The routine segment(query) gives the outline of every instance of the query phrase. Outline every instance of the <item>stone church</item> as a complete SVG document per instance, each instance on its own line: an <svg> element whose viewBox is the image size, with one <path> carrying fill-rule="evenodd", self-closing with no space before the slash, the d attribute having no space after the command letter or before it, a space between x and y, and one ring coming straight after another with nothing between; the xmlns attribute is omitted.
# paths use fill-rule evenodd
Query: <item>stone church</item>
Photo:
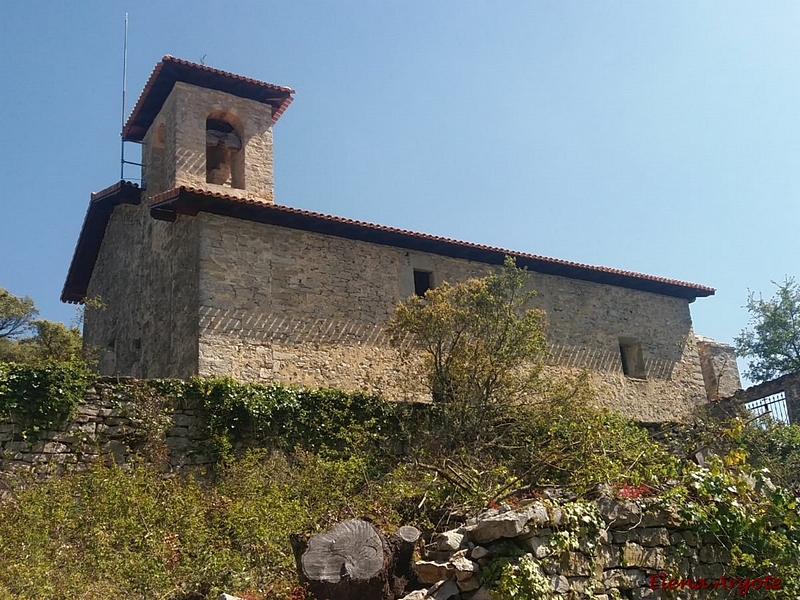
<svg viewBox="0 0 800 600"><path fill-rule="evenodd" d="M390 398L407 399L410 387L401 381L398 358L383 330L397 301L441 283L489 274L509 255L530 272L537 306L546 310L552 369L589 369L602 403L642 421L674 420L687 416L695 405L739 388L738 373L728 347L694 336L689 306L695 299L714 295L712 287L511 251L301 210L276 203L273 192L273 128L293 99L290 89L166 56L155 67L124 128L124 140L142 143L142 186L122 181L92 195L62 293L62 301L76 303L99 297L105 308L86 311L85 343L101 348L103 372L144 378L223 374L250 381L278 380L305 386L327 386L380 392Z"/></svg>

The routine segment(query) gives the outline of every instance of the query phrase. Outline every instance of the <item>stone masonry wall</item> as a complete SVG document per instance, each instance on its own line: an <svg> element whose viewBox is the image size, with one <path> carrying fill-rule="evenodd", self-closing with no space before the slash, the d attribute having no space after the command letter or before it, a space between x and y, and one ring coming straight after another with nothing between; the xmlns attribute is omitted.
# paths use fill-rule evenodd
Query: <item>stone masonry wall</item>
<svg viewBox="0 0 800 600"><path fill-rule="evenodd" d="M196 218L199 225L199 307L200 315L199 372L204 375L225 374L244 380L279 380L306 386L329 386L380 392L396 400L420 396L421 377L412 382L398 379L400 363L383 330L397 301L413 294L413 269L433 272L434 284L487 275L492 267L484 264L202 213ZM532 272L531 285L538 293L534 304L546 311L553 366L590 369L601 402L643 422L687 419L694 406L707 400L687 300ZM622 374L619 338L635 339L641 344L647 376L639 380Z"/></svg>
<svg viewBox="0 0 800 600"><path fill-rule="evenodd" d="M495 558L509 556L509 548L520 549L509 560L513 566L527 560L544 590L558 598L573 600L651 599L681 598L686 599L738 597L738 591L729 572L730 554L716 535L700 536L683 521L676 509L642 501L621 501L604 495L592 504L572 505L530 500L522 502L518 508L505 506L485 512L462 527L436 535L426 547L426 557L414 564L422 588L406 594L403 600L492 600L490 588L482 584L482 576ZM593 512L599 522L599 534L589 534L583 518L594 522ZM777 573L763 573L776 585ZM758 597L759 590L750 588L748 596ZM704 581L709 587L702 589L691 589ZM568 511L572 511L573 519L568 518Z"/></svg>
<svg viewBox="0 0 800 600"><path fill-rule="evenodd" d="M99 297L106 308L87 310L84 329L85 344L99 350L106 364L109 360L114 363L105 374L119 373L144 378L171 377L188 377L197 373L197 230L191 226L191 217L180 217L173 223L158 221L150 217L145 206L121 205L116 207L109 223L89 285L87 297Z"/></svg>
<svg viewBox="0 0 800 600"><path fill-rule="evenodd" d="M182 82L176 82L173 89L143 140L143 177L147 197L169 189L183 185L231 195L258 199L268 202L273 201L273 146L271 106L211 89L203 88ZM244 190L206 182L206 119L214 112L229 114L242 125L242 151L244 155ZM165 134L165 149L159 153L154 137L163 123Z"/></svg>
<svg viewBox="0 0 800 600"><path fill-rule="evenodd" d="M697 346L709 401L731 396L742 388L737 365L735 350L732 346L718 342L712 339L697 335Z"/></svg>
<svg viewBox="0 0 800 600"><path fill-rule="evenodd" d="M126 464L136 452L144 451L149 459L160 463L165 470L174 471L208 466L211 462L206 446L205 414L201 408L190 406L169 407L163 414L159 405L151 404L149 398L136 392L135 381L128 385L117 377L101 379L86 391L84 403L80 404L73 419L54 430L37 432L33 441L25 440L22 425L8 419L0 420L0 473L30 472L39 477L60 473L84 470L97 459L112 460L119 464Z"/></svg>

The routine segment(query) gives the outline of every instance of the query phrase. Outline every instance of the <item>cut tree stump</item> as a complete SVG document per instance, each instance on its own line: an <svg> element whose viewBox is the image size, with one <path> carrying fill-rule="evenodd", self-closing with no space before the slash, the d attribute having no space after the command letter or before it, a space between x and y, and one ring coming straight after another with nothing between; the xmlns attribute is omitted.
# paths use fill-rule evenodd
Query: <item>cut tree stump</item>
<svg viewBox="0 0 800 600"><path fill-rule="evenodd" d="M306 544L297 536L293 536L292 545L296 557L301 554L297 562L301 580L307 581L312 592L318 600L394 600L402 596L406 585L413 579L412 558L414 546L421 533L413 527L403 527L388 540L368 521L353 519L338 524L328 531L312 536Z"/></svg>
<svg viewBox="0 0 800 600"><path fill-rule="evenodd" d="M302 575L308 580L310 588L318 600L383 600L389 598L389 590L387 568L389 553L383 536L367 521L352 519L338 524L328 531L311 537L308 543L308 547L301 559Z"/></svg>

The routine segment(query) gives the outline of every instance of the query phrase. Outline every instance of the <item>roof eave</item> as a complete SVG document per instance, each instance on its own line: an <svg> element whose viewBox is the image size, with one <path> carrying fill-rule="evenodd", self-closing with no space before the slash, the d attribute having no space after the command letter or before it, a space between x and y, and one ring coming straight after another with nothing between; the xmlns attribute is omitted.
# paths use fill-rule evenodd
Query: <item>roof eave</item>
<svg viewBox="0 0 800 600"><path fill-rule="evenodd" d="M177 214L194 215L204 212L373 243L498 265L502 264L506 255L515 257L519 266L535 272L650 292L692 301L699 297L707 297L716 293L713 288L690 283L558 260L497 248L453 240L324 215L273 204L267 204L186 188L177 188L152 199L149 203L151 215L160 220L173 220Z"/></svg>
<svg viewBox="0 0 800 600"><path fill-rule="evenodd" d="M122 134L124 141L141 142L150 126L174 87L175 82L180 81L201 87L221 91L266 104L271 105L273 124L277 121L292 101L293 89L260 81L169 56L165 56L155 67L123 128Z"/></svg>
<svg viewBox="0 0 800 600"><path fill-rule="evenodd" d="M121 181L101 191L92 194L63 288L61 296L61 302L79 304L84 302L89 284L104 236L106 227L115 207L120 204L139 204L141 200L141 190L138 185L125 181Z"/></svg>

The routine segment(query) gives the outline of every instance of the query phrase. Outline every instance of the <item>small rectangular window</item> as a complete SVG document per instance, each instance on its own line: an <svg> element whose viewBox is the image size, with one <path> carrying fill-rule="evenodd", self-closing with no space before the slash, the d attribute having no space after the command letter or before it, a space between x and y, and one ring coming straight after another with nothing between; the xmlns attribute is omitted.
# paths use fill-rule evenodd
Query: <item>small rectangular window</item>
<svg viewBox="0 0 800 600"><path fill-rule="evenodd" d="M413 273L414 275L414 282L415 294L418 296L423 297L427 291L433 287L432 282L432 273L430 272L418 270L414 269Z"/></svg>
<svg viewBox="0 0 800 600"><path fill-rule="evenodd" d="M635 339L631 338L619 338L619 346L623 373L627 376L633 378L642 379L646 379L646 372L641 343Z"/></svg>

